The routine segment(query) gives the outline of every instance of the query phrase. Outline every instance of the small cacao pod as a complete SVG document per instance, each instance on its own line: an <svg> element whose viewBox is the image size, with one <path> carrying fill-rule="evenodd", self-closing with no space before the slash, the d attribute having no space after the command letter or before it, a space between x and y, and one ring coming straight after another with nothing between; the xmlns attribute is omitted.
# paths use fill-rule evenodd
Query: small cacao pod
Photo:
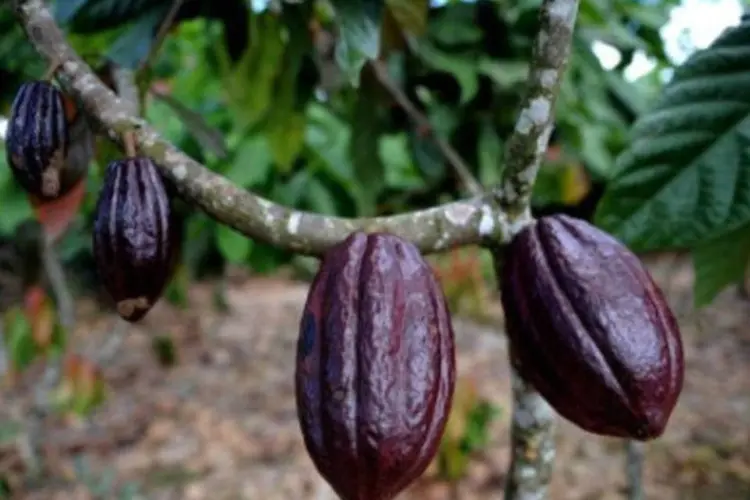
<svg viewBox="0 0 750 500"><path fill-rule="evenodd" d="M391 500L424 472L437 451L451 407L455 383L454 335L447 302L432 270L414 245L396 236L384 233L355 232L327 252L311 286L301 320L296 362L296 405L305 445L317 469L343 500Z"/></svg>
<svg viewBox="0 0 750 500"><path fill-rule="evenodd" d="M79 129L85 125L85 118L76 111L75 105L57 87L45 81L32 81L22 84L13 102L7 131L6 146L7 160L15 179L25 191L43 200L55 199L64 194L75 185L85 172L85 168L68 168L67 160L71 147L71 120L79 120ZM76 161L83 155L84 151L75 153ZM87 167L91 157L90 154L84 166ZM76 131L76 137L84 133ZM89 144L93 140L89 137Z"/></svg>
<svg viewBox="0 0 750 500"><path fill-rule="evenodd" d="M93 236L93 250L98 273L105 289L115 302L118 313L125 320L134 322L143 318L160 297L171 276L177 236L173 227L172 202L166 191L164 182L153 160L147 157L132 157L111 162L108 166L96 206Z"/></svg>
<svg viewBox="0 0 750 500"><path fill-rule="evenodd" d="M564 215L545 216L519 232L507 248L503 265L501 289L512 363L520 376L537 389L558 413L584 430L596 434L646 441L662 435L683 386L684 370L683 346L677 323L662 293L636 255L613 237L585 221Z"/></svg>

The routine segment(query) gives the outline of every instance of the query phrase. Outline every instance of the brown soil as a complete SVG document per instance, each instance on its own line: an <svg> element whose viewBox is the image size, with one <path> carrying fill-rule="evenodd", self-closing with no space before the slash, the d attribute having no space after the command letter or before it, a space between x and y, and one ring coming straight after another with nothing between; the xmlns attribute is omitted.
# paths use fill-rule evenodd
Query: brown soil
<svg viewBox="0 0 750 500"><path fill-rule="evenodd" d="M189 309L183 312L161 302L140 326L131 329L123 346L103 370L113 394L88 422L49 420L45 429L47 476L43 487L25 493L18 498L39 499L116 498L111 496L96 497L73 478L72 456L85 453L100 475L110 469L119 482L136 481L144 498L160 500L287 499L336 499L324 481L317 475L305 451L297 424L293 392L293 369L298 320L308 285L279 279L253 279L231 285L227 294L231 312L222 315L214 311L211 284L194 285ZM690 263L687 259L659 256L648 261L681 321L687 359L687 378L681 399L664 436L647 446L646 491L648 499L671 500L750 500L750 306L734 289L728 290L711 306L697 313L692 308ZM492 424L490 444L470 462L466 475L453 490L431 471L402 495L400 499L500 498L508 459L509 380L500 314L495 326L483 326L456 318L459 373L477 379L479 394L502 408L500 417ZM624 499L624 444L618 440L593 437L562 421L558 428L558 455L550 496L554 500ZM74 349L85 353L104 343L114 321L111 315L102 315L93 304L81 302ZM169 334L177 345L178 363L170 369L159 366L152 352L151 338L157 334ZM10 418L22 416L28 407L28 398L7 395L2 403L0 426ZM0 473L24 467L13 444L0 449Z"/></svg>

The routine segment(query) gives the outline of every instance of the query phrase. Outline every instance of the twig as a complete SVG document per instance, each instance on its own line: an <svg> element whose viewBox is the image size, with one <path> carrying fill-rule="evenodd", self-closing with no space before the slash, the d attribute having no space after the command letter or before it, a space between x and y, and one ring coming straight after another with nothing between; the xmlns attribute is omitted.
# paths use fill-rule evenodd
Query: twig
<svg viewBox="0 0 750 500"><path fill-rule="evenodd" d="M47 361L43 375L36 385L34 392L32 409L26 421L26 431L19 436L18 447L21 454L32 478L36 478L40 475L42 468L39 452L45 439L44 422L50 410L50 395L60 380L62 369L62 357L55 357ZM66 335L71 332L75 324L75 304L52 240L45 236L40 244L40 250L45 274L55 297L59 324L65 329Z"/></svg>
<svg viewBox="0 0 750 500"><path fill-rule="evenodd" d="M374 60L369 63L380 84L406 113L413 122L419 132L430 136L444 158L453 169L468 192L473 195L479 195L483 193L482 185L477 181L464 161L448 141L438 135L427 117L411 102L403 91L391 78L388 73L387 67L382 61Z"/></svg>
<svg viewBox="0 0 750 500"><path fill-rule="evenodd" d="M160 26L153 44L152 45L146 58L138 70L142 71L150 67L153 63L166 38L167 33L184 1L182 0L173 0L169 10L165 16Z"/></svg>
<svg viewBox="0 0 750 500"><path fill-rule="evenodd" d="M131 114L138 116L141 114L139 107L138 89L135 80L134 74L132 70L113 66L111 69L111 75L117 94L124 103L129 106Z"/></svg>
<svg viewBox="0 0 750 500"><path fill-rule="evenodd" d="M45 272L56 299L60 324L69 332L74 326L75 322L75 305L73 297L67 282L63 268L53 244L51 240L45 236L42 245L42 260Z"/></svg>
<svg viewBox="0 0 750 500"><path fill-rule="evenodd" d="M628 500L645 500L645 496L643 488L643 479L644 459L645 443L629 440L626 442L626 466L628 485L627 496Z"/></svg>
<svg viewBox="0 0 750 500"><path fill-rule="evenodd" d="M507 146L507 162L500 185L494 189L499 204L510 214L526 214L528 221L531 192L553 128L555 105L560 84L570 52L575 22L579 4L579 0L544 0L540 12L540 28L535 41L527 88L516 124ZM511 427L512 455L505 492L505 500L540 500L546 498L555 455L555 414L548 404L534 388L525 382L514 371L513 376L513 411ZM502 258L500 251L494 250L494 257L499 281ZM513 227L514 234L523 229L523 224Z"/></svg>

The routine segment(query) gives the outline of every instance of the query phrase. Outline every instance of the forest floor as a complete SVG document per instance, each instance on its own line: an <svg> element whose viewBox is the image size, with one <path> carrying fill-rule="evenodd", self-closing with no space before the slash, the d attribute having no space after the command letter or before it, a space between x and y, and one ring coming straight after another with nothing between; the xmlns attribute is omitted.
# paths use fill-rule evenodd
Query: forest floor
<svg viewBox="0 0 750 500"><path fill-rule="evenodd" d="M299 318L308 285L284 279L252 279L230 283L227 294L230 311L219 315L212 307L212 284L197 284L190 289L191 308L182 312L162 301L138 327L133 327L114 359L106 364L103 374L113 394L87 423L51 418L44 427L46 486L18 497L33 500L115 498L95 495L72 481L72 456L84 453L98 473L114 472L117 481L136 481L145 498L157 500L292 499L335 499L306 454L297 423L293 390L293 370ZM646 446L646 495L651 500L750 500L750 304L733 289L726 291L709 307L696 313L692 307L692 274L689 259L661 256L646 259L657 281L662 285L681 323L686 353L687 372L684 390L664 436ZM501 499L504 473L509 461L509 379L500 308L495 304L497 319L493 327L455 318L459 375L475 379L480 396L501 407L500 416L490 425L490 443L472 459L465 476L453 487L437 479L432 468L399 499ZM601 500L625 498L624 446L619 440L591 437L563 420L557 428L558 453L550 494L552 500ZM95 304L81 300L73 348L82 353L102 344L114 321L111 315L103 315ZM169 333L177 346L178 364L164 369L152 353L151 338L156 333ZM0 422L28 412L28 398L6 396L0 408ZM6 444L0 451L0 474L21 466L16 447Z"/></svg>

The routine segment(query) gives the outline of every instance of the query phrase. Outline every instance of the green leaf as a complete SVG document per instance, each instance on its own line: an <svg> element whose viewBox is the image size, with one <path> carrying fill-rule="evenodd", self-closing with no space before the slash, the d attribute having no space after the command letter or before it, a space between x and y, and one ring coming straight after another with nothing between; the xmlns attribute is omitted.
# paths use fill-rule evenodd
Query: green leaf
<svg viewBox="0 0 750 500"><path fill-rule="evenodd" d="M87 2L87 0L57 0L54 5L54 16L57 22L61 24L65 24L76 15L76 14Z"/></svg>
<svg viewBox="0 0 750 500"><path fill-rule="evenodd" d="M143 15L139 16L113 44L110 48L108 55L109 59L116 64L124 68L135 69L145 60L154 42L154 35L160 25L165 14L164 8L160 7L156 7L146 11Z"/></svg>
<svg viewBox="0 0 750 500"><path fill-rule="evenodd" d="M61 23L70 23L73 31L81 33L88 33L106 30L125 24L140 18L143 14L151 9L160 10L163 18L173 0L57 0L55 11L56 20Z"/></svg>
<svg viewBox="0 0 750 500"><path fill-rule="evenodd" d="M384 0L331 0L339 21L340 35L335 50L335 55L337 63L346 77L354 86L358 86L360 72L367 61L378 58L380 46L381 22L383 14Z"/></svg>
<svg viewBox="0 0 750 500"><path fill-rule="evenodd" d="M426 64L434 69L450 73L457 81L461 89L461 104L465 104L475 96L479 89L478 68L478 64L469 57L463 57L459 54L450 54L440 50L428 43L423 41L417 45L417 52L419 56Z"/></svg>
<svg viewBox="0 0 750 500"><path fill-rule="evenodd" d="M284 55L280 62L283 68L277 79L276 90L273 100L273 112L270 117L266 133L273 156L279 170L284 173L288 173L301 153L305 143L306 122L305 109L308 101L313 94L304 63L312 61L305 59L312 49L311 40L307 34L306 25L309 15L306 8L298 6L286 8L284 20L289 38Z"/></svg>
<svg viewBox="0 0 750 500"><path fill-rule="evenodd" d="M217 225L216 230L216 240L219 250L227 261L237 264L244 263L248 256L251 249L252 243L249 238L224 225Z"/></svg>
<svg viewBox="0 0 750 500"><path fill-rule="evenodd" d="M477 153L479 165L479 181L482 186L493 186L499 183L503 169L503 155L502 144L498 135L492 127L491 122L486 122L481 128L480 134L477 145L478 150Z"/></svg>
<svg viewBox="0 0 750 500"><path fill-rule="evenodd" d="M268 142L275 161L280 171L286 173L290 171L293 165L303 148L305 140L306 123L305 114L291 111L285 114L280 113L275 115L274 126L267 130Z"/></svg>
<svg viewBox="0 0 750 500"><path fill-rule="evenodd" d="M262 14L254 14L251 19L250 40L246 51L235 65L230 64L228 49L224 46L217 52L222 80L230 109L235 116L237 130L256 124L269 111L276 88L277 78L282 68L279 62L285 51L285 36L281 20L274 14L267 11Z"/></svg>
<svg viewBox="0 0 750 500"><path fill-rule="evenodd" d="M7 327L8 347L10 359L16 369L22 370L29 365L33 361L37 354L37 348L33 338L31 325L21 311L11 310L6 318Z"/></svg>
<svg viewBox="0 0 750 500"><path fill-rule="evenodd" d="M249 188L264 182L268 177L272 170L272 154L266 137L262 135L257 135L249 138L241 143L230 167L224 174L231 181L245 188Z"/></svg>
<svg viewBox="0 0 750 500"><path fill-rule="evenodd" d="M617 171L598 207L595 221L605 230L612 233L637 251L692 247L750 223L750 94L747 90L750 85L750 23L728 30L707 49L697 52L678 70L657 101L636 123L632 132L633 140L617 161Z"/></svg>
<svg viewBox="0 0 750 500"><path fill-rule="evenodd" d="M424 182L414 160L419 161L419 154L429 155L423 149L413 142L411 134L408 138L403 132L395 135L384 135L379 142L378 153L383 163L387 166L385 180L387 186L399 190L415 190L423 187ZM410 149L414 150L416 156L413 161ZM442 166L442 157L439 158Z"/></svg>
<svg viewBox="0 0 750 500"><path fill-rule="evenodd" d="M709 304L726 286L737 282L742 279L750 261L750 223L721 237L697 246L692 253L695 274L694 293L694 302L696 307L701 307Z"/></svg>
<svg viewBox="0 0 750 500"><path fill-rule="evenodd" d="M221 159L227 158L228 153L222 132L208 124L204 118L198 113L192 110L170 95L158 93L153 93L154 97L164 103L173 111L186 127L189 132L203 148L211 152Z"/></svg>
<svg viewBox="0 0 750 500"><path fill-rule="evenodd" d="M325 185L315 178L311 178L307 188L307 194L306 198L311 210L317 213L328 215L336 215L336 207L334 201L334 197L331 192L327 189Z"/></svg>
<svg viewBox="0 0 750 500"><path fill-rule="evenodd" d="M429 0L386 0L387 6L391 13L403 30L408 32L413 35L418 36L423 34L427 27L427 19L429 8Z"/></svg>
<svg viewBox="0 0 750 500"><path fill-rule="evenodd" d="M383 121L380 115L381 107L377 99L378 84L371 75L367 75L363 80L355 102L351 120L351 127L352 133L349 148L349 153L353 163L357 179L364 188L363 193L367 199L366 203L367 211L358 215L362 216L371 216L375 215L376 200L384 185L385 179L385 167L379 155L379 146L378 142L383 128Z"/></svg>

